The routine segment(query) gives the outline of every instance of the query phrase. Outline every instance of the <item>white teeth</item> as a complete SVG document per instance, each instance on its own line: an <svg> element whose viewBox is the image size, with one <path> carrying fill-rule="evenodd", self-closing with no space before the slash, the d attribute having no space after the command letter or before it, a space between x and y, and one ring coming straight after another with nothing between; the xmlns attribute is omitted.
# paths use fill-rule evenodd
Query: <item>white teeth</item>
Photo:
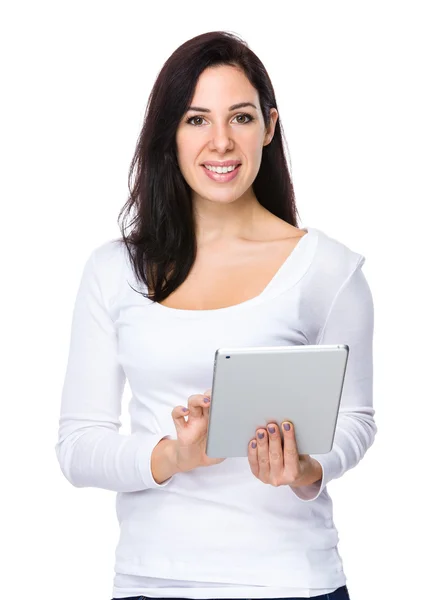
<svg viewBox="0 0 441 600"><path fill-rule="evenodd" d="M216 167L208 165L204 165L204 167L213 172L219 173L220 174L230 172L232 171L240 165L236 165L227 167Z"/></svg>

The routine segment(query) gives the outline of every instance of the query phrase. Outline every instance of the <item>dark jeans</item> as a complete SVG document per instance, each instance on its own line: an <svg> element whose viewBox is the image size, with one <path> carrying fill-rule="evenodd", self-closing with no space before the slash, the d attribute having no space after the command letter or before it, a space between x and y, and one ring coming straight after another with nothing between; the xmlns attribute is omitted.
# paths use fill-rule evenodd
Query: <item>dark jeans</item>
<svg viewBox="0 0 441 600"><path fill-rule="evenodd" d="M313 597L312 600L351 600L349 594L346 584L333 592ZM150 598L146 596L136 596L132 597L126 597L118 599L113 598L112 600L150 600ZM290 597L282 600L305 600L304 597ZM159 598L155 598L151 600L188 600L186 599L175 598L163 599ZM277 598L272 600L278 600Z"/></svg>

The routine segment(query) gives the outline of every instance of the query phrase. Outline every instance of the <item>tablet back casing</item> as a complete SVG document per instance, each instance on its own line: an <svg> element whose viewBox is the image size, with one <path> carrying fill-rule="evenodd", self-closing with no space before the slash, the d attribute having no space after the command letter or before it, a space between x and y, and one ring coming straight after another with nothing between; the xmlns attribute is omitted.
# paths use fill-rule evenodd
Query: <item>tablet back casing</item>
<svg viewBox="0 0 441 600"><path fill-rule="evenodd" d="M269 422L277 423L280 429L283 421L288 420L294 423L296 440L299 454L320 454L330 452L332 448L350 346L344 344L332 345L317 345L229 348L219 348L215 354L206 454L210 458L247 457L249 442L256 437L256 429L265 428Z"/></svg>

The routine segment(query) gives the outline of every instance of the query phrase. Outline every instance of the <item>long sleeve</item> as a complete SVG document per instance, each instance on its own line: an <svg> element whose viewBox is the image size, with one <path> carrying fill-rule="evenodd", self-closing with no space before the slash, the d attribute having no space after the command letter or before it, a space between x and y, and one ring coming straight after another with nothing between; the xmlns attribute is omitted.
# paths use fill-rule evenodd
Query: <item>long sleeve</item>
<svg viewBox="0 0 441 600"><path fill-rule="evenodd" d="M68 361L62 393L58 438L55 448L58 461L64 475L74 487L95 487L120 492L130 492L166 486L172 478L159 485L152 476L150 461L153 449L161 439L171 437L152 432L138 432L128 435L119 434L122 397L126 378L117 356L117 336L114 324L109 313L109 301L105 296L98 277L94 249L85 265L74 305Z"/></svg>
<svg viewBox="0 0 441 600"><path fill-rule="evenodd" d="M349 353L333 447L329 453L310 455L321 464L323 471L322 479L311 485L291 489L302 500L306 502L315 500L331 480L339 478L348 470L356 466L373 443L377 430L374 419L373 398L373 351L374 309L371 291L361 267L364 263L363 255L356 267L341 286L332 303L326 320L318 338L317 344L349 344Z"/></svg>

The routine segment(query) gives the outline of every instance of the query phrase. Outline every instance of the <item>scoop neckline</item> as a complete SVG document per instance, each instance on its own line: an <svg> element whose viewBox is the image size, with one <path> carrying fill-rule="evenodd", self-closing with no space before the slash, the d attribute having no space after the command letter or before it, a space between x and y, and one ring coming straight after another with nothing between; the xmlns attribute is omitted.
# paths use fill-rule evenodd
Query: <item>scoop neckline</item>
<svg viewBox="0 0 441 600"><path fill-rule="evenodd" d="M302 230L307 232L300 239L296 245L263 290L256 296L245 301L232 305L224 307L212 309L182 309L165 306L157 302L151 301L151 305L159 314L168 315L175 317L190 318L203 318L212 316L214 317L237 312L252 307L256 306L269 298L277 296L280 292L276 285L282 275L288 267L298 259L297 270L294 274L289 286L293 286L303 274L309 266L315 247L314 241L317 237L317 229L312 227L303 227Z"/></svg>

